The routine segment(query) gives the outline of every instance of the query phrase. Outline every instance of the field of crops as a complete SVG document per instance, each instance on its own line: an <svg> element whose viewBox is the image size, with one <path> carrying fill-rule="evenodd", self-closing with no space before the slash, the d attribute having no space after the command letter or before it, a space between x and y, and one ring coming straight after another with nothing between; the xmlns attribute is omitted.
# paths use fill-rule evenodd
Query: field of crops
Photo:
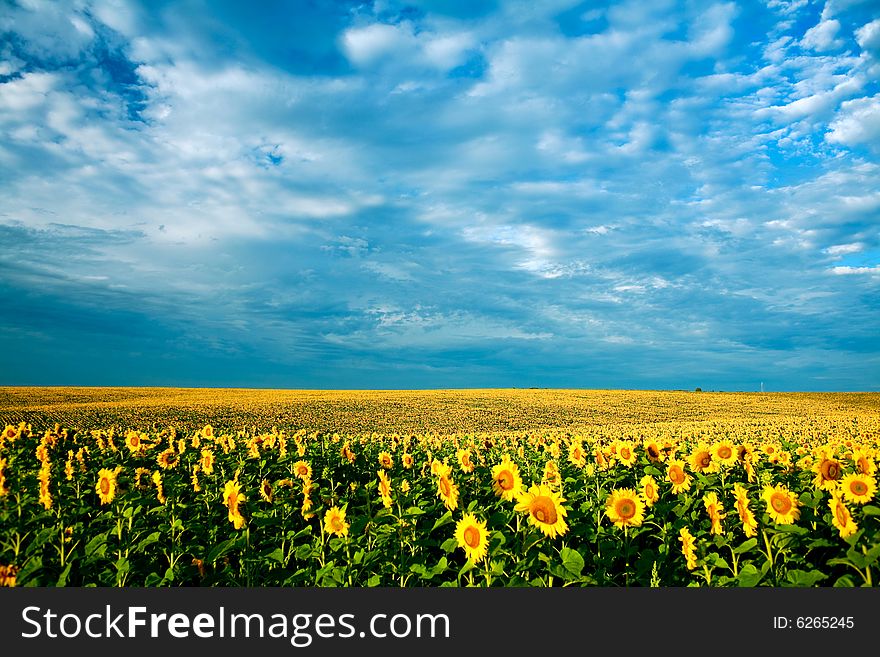
<svg viewBox="0 0 880 657"><path fill-rule="evenodd" d="M880 394L764 394L551 390L362 392L0 388L0 580L0 584L22 586L564 586L874 586L880 576L880 509L875 464L880 450Z"/></svg>

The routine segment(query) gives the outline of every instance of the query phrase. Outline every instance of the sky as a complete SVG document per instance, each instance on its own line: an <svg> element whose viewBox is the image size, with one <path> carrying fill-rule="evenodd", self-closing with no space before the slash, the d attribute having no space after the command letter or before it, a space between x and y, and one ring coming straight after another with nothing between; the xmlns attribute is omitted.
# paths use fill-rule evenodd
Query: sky
<svg viewBox="0 0 880 657"><path fill-rule="evenodd" d="M139 385L382 389L516 387L765 390L880 390L880 6L870 0L646 1L625 2L425 0L259 2L84 0L2 0L0 21L0 385Z"/></svg>

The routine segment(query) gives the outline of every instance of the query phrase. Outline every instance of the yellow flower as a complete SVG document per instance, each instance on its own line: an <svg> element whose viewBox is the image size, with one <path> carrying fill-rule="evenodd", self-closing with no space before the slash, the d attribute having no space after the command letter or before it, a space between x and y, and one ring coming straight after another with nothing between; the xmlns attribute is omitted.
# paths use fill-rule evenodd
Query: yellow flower
<svg viewBox="0 0 880 657"><path fill-rule="evenodd" d="M157 499L160 503L164 505L167 500L166 496L164 495L164 491L161 473L159 471L155 471L152 475L152 480L156 487L157 491Z"/></svg>
<svg viewBox="0 0 880 657"><path fill-rule="evenodd" d="M684 470L685 465L683 461L674 459L669 461L667 468L667 479L672 485L672 494L678 494L690 489L692 477Z"/></svg>
<svg viewBox="0 0 880 657"><path fill-rule="evenodd" d="M259 493L261 498L265 501L269 503L273 502L273 491L272 487L270 483L267 479L263 479L259 488Z"/></svg>
<svg viewBox="0 0 880 657"><path fill-rule="evenodd" d="M704 445L698 445L690 455L690 466L693 471L699 473L704 473L717 472L719 469L718 463L713 460L709 448Z"/></svg>
<svg viewBox="0 0 880 657"><path fill-rule="evenodd" d="M733 443L726 439L721 439L713 444L710 448L711 453L713 458L724 467L729 467L735 464L737 460L737 455Z"/></svg>
<svg viewBox="0 0 880 657"><path fill-rule="evenodd" d="M704 495L703 500L704 506L710 518L711 524L710 532L715 535L719 535L723 534L723 530L721 520L726 516L723 512L723 508L718 498L716 493L713 491Z"/></svg>
<svg viewBox="0 0 880 657"><path fill-rule="evenodd" d="M17 566L11 564L9 565L0 565L0 587L16 587L16 577L19 570Z"/></svg>
<svg viewBox="0 0 880 657"><path fill-rule="evenodd" d="M743 530L747 538L756 535L757 523L755 516L749 507L749 503L747 491L740 483L734 483L734 493L736 500L736 507L741 521L743 525Z"/></svg>
<svg viewBox="0 0 880 657"><path fill-rule="evenodd" d="M863 474L848 474L840 483L840 490L847 501L857 504L864 504L873 499L876 492L877 486L875 480L871 476Z"/></svg>
<svg viewBox="0 0 880 657"><path fill-rule="evenodd" d="M215 457L213 452L209 449L202 449L200 463L202 472L208 475L213 474L213 466L215 462Z"/></svg>
<svg viewBox="0 0 880 657"><path fill-rule="evenodd" d="M784 485L768 486L764 488L762 496L767 506L767 512L776 524L793 524L799 517L800 513L797 499Z"/></svg>
<svg viewBox="0 0 880 657"><path fill-rule="evenodd" d="M385 469L391 469L393 465L393 460L390 453L386 451L381 451L378 457L378 461L381 467Z"/></svg>
<svg viewBox="0 0 880 657"><path fill-rule="evenodd" d="M461 449L457 451L457 459L462 470L466 473L472 473L475 467L471 459L471 453L470 449Z"/></svg>
<svg viewBox="0 0 880 657"><path fill-rule="evenodd" d="M404 452L401 457L402 464L405 469L411 469L414 464L414 459L412 455L408 452Z"/></svg>
<svg viewBox="0 0 880 657"><path fill-rule="evenodd" d="M617 458L625 467L631 467L636 462L637 456L632 443L627 440L618 440L616 444L616 452Z"/></svg>
<svg viewBox="0 0 880 657"><path fill-rule="evenodd" d="M379 470L377 473L379 480L379 493L385 508L390 508L392 505L392 501L391 494L392 490L391 483L384 470Z"/></svg>
<svg viewBox="0 0 880 657"><path fill-rule="evenodd" d="M341 509L334 505L325 513L324 522L324 526L325 532L341 537L347 536L350 525L346 520L344 509Z"/></svg>
<svg viewBox="0 0 880 657"><path fill-rule="evenodd" d="M826 456L817 461L811 470L816 474L813 480L813 484L815 488L823 490L832 491L836 489L838 485L838 481L841 477L842 473L842 466L838 460Z"/></svg>
<svg viewBox="0 0 880 657"><path fill-rule="evenodd" d="M306 461L300 460L293 464L293 474L304 481L310 481L312 477L312 468Z"/></svg>
<svg viewBox="0 0 880 657"><path fill-rule="evenodd" d="M846 538L854 534L858 530L858 526L854 521L850 512L841 498L834 492L829 502L832 518L832 525L839 530L840 538Z"/></svg>
<svg viewBox="0 0 880 657"><path fill-rule="evenodd" d="M237 530L242 528L245 524L245 520L240 510L240 505L246 501L246 497L241 494L241 489L238 481L236 479L226 482L224 489L223 502L227 508L229 521L233 523L234 528Z"/></svg>
<svg viewBox="0 0 880 657"><path fill-rule="evenodd" d="M438 495L443 502L447 509L451 511L456 509L458 504L459 491L457 486L447 475L443 475L438 478L437 485L437 489Z"/></svg>
<svg viewBox="0 0 880 657"><path fill-rule="evenodd" d="M870 454L865 449L854 449L852 455L852 460L858 472L864 475L873 476L876 471L876 465Z"/></svg>
<svg viewBox="0 0 880 657"><path fill-rule="evenodd" d="M157 462L162 469L171 469L177 466L180 460L179 454L172 448L168 448L159 454L157 458Z"/></svg>
<svg viewBox="0 0 880 657"><path fill-rule="evenodd" d="M117 477L122 468L120 466L113 470L105 468L100 469L98 475L98 481L96 485L96 491L98 494L102 505L109 503L114 499L117 487Z"/></svg>
<svg viewBox="0 0 880 657"><path fill-rule="evenodd" d="M605 514L617 527L622 528L641 525L644 519L644 510L645 506L635 490L627 488L613 490L606 500Z"/></svg>
<svg viewBox="0 0 880 657"><path fill-rule="evenodd" d="M505 455L501 463L494 466L492 472L493 481L492 486L494 493L504 501L510 501L515 499L522 493L522 481L519 474L519 470L517 465L509 460L509 457Z"/></svg>
<svg viewBox="0 0 880 657"><path fill-rule="evenodd" d="M467 558L475 563L479 562L487 555L488 541L488 533L485 521L478 521L473 514L467 513L456 524L455 536L458 546L464 550Z"/></svg>
<svg viewBox="0 0 880 657"><path fill-rule="evenodd" d="M568 457L570 463L579 468L583 468L586 463L586 454L583 448L581 441L577 440L572 442L569 448Z"/></svg>
<svg viewBox="0 0 880 657"><path fill-rule="evenodd" d="M685 557L688 570L693 570L697 564L697 559L695 551L695 539L687 528L685 527L680 529L678 540L682 543L682 552Z"/></svg>
<svg viewBox="0 0 880 657"><path fill-rule="evenodd" d="M550 538L563 535L567 532L568 528L565 519L568 511L561 505L565 500L561 495L544 485L532 485L528 491L520 494L515 510L529 514L529 522Z"/></svg>
<svg viewBox="0 0 880 657"><path fill-rule="evenodd" d="M662 448L656 440L646 438L643 442L643 448L647 457L651 463L657 463L662 461L666 456Z"/></svg>
<svg viewBox="0 0 880 657"><path fill-rule="evenodd" d="M652 475L644 475L639 484L642 496L645 500L645 504L649 507L653 505L659 498L657 483Z"/></svg>

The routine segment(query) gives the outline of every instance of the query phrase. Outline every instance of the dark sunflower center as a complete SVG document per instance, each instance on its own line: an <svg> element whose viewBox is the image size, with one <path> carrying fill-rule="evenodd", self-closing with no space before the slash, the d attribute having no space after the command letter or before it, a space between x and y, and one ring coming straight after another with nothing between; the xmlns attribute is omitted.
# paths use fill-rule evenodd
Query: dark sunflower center
<svg viewBox="0 0 880 657"><path fill-rule="evenodd" d="M531 513L538 521L545 524L554 525L557 521L557 514L555 506L552 500L546 496L539 496L534 499L531 505Z"/></svg>
<svg viewBox="0 0 880 657"><path fill-rule="evenodd" d="M660 452L656 445L648 445L647 451L648 455L653 459L659 458Z"/></svg>
<svg viewBox="0 0 880 657"><path fill-rule="evenodd" d="M837 506L836 504L835 514L840 525L846 525L849 519L849 515L847 510L843 504L838 502Z"/></svg>
<svg viewBox="0 0 880 657"><path fill-rule="evenodd" d="M856 495L861 496L866 494L868 490L867 486L864 482L856 480L856 481L851 482L850 487L851 492Z"/></svg>
<svg viewBox="0 0 880 657"><path fill-rule="evenodd" d="M835 461L827 460L822 463L821 470L824 479L829 480L838 480L840 473L840 464Z"/></svg>
<svg viewBox="0 0 880 657"><path fill-rule="evenodd" d="M451 487L449 482L445 477L441 477L439 484L440 489L441 493L445 496L449 496L451 492Z"/></svg>
<svg viewBox="0 0 880 657"><path fill-rule="evenodd" d="M701 467L705 468L709 466L711 461L711 457L709 453L704 452L699 455L698 460Z"/></svg>
<svg viewBox="0 0 880 657"><path fill-rule="evenodd" d="M104 477L101 480L100 485L101 491L103 495L108 495L110 491L110 483L108 478Z"/></svg>
<svg viewBox="0 0 880 657"><path fill-rule="evenodd" d="M732 456L732 451L730 447L726 446L721 446L718 451L718 454L721 459L728 459Z"/></svg>
<svg viewBox="0 0 880 657"><path fill-rule="evenodd" d="M500 472L497 479L499 485L501 489L506 491L512 489L514 485L514 479L512 474L509 470L505 470Z"/></svg>
<svg viewBox="0 0 880 657"><path fill-rule="evenodd" d="M684 481L684 474L682 470L679 466L673 466L669 471L668 475L671 482L676 485L681 485Z"/></svg>
<svg viewBox="0 0 880 657"><path fill-rule="evenodd" d="M774 493L771 497L771 505L776 512L782 514L788 513L791 508L791 502L786 495L779 493Z"/></svg>
<svg viewBox="0 0 880 657"><path fill-rule="evenodd" d="M470 548L475 549L480 545L480 532L476 527L472 526L468 526L464 531L463 537L465 542Z"/></svg>
<svg viewBox="0 0 880 657"><path fill-rule="evenodd" d="M628 499L618 501L616 509L618 515L625 520L632 518L636 512L636 507L633 501Z"/></svg>

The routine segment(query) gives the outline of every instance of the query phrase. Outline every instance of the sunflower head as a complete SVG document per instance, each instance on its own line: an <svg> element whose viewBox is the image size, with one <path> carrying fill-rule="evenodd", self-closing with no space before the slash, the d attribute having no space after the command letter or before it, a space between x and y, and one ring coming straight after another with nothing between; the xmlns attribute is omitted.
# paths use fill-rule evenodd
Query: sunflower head
<svg viewBox="0 0 880 657"><path fill-rule="evenodd" d="M644 519L644 511L645 505L635 490L627 488L613 490L606 500L605 511L606 516L619 528L640 526Z"/></svg>
<svg viewBox="0 0 880 657"><path fill-rule="evenodd" d="M799 518L800 512L798 499L783 485L778 485L774 486L766 485L762 496L767 506L767 512L776 524L793 524Z"/></svg>
<svg viewBox="0 0 880 657"><path fill-rule="evenodd" d="M494 493L504 501L510 501L515 499L522 493L522 481L519 474L518 466L512 462L505 456L501 463L494 466L492 472L493 479L492 486Z"/></svg>
<svg viewBox="0 0 880 657"><path fill-rule="evenodd" d="M841 538L846 538L854 534L858 531L858 525L854 521L850 512L843 501L838 494L833 493L829 503L832 519L833 526L838 529Z"/></svg>
<svg viewBox="0 0 880 657"><path fill-rule="evenodd" d="M480 562L487 554L488 542L488 533L485 521L479 521L472 513L466 513L458 522L456 526L455 535L458 546L464 550L467 558L476 563Z"/></svg>
<svg viewBox="0 0 880 657"><path fill-rule="evenodd" d="M378 461L381 467L385 469L391 469L393 465L393 461L392 457L390 453L386 451L381 451L378 457Z"/></svg>
<svg viewBox="0 0 880 657"><path fill-rule="evenodd" d="M103 468L99 470L98 479L96 486L96 491L98 494L102 505L109 503L114 499L117 488L117 477L122 468L118 467L114 470Z"/></svg>
<svg viewBox="0 0 880 657"><path fill-rule="evenodd" d="M324 522L324 528L327 533L335 535L339 537L343 537L347 536L350 525L346 520L344 509L341 509L334 505L325 513Z"/></svg>
<svg viewBox="0 0 880 657"><path fill-rule="evenodd" d="M846 475L840 482L840 490L844 498L848 501L855 504L865 504L874 498L877 488L876 482L872 476L864 474L854 474Z"/></svg>
<svg viewBox="0 0 880 657"><path fill-rule="evenodd" d="M566 534L568 527L565 518L567 511L562 504L565 500L561 495L544 484L531 486L529 490L520 495L515 510L527 513L530 523L551 538Z"/></svg>

